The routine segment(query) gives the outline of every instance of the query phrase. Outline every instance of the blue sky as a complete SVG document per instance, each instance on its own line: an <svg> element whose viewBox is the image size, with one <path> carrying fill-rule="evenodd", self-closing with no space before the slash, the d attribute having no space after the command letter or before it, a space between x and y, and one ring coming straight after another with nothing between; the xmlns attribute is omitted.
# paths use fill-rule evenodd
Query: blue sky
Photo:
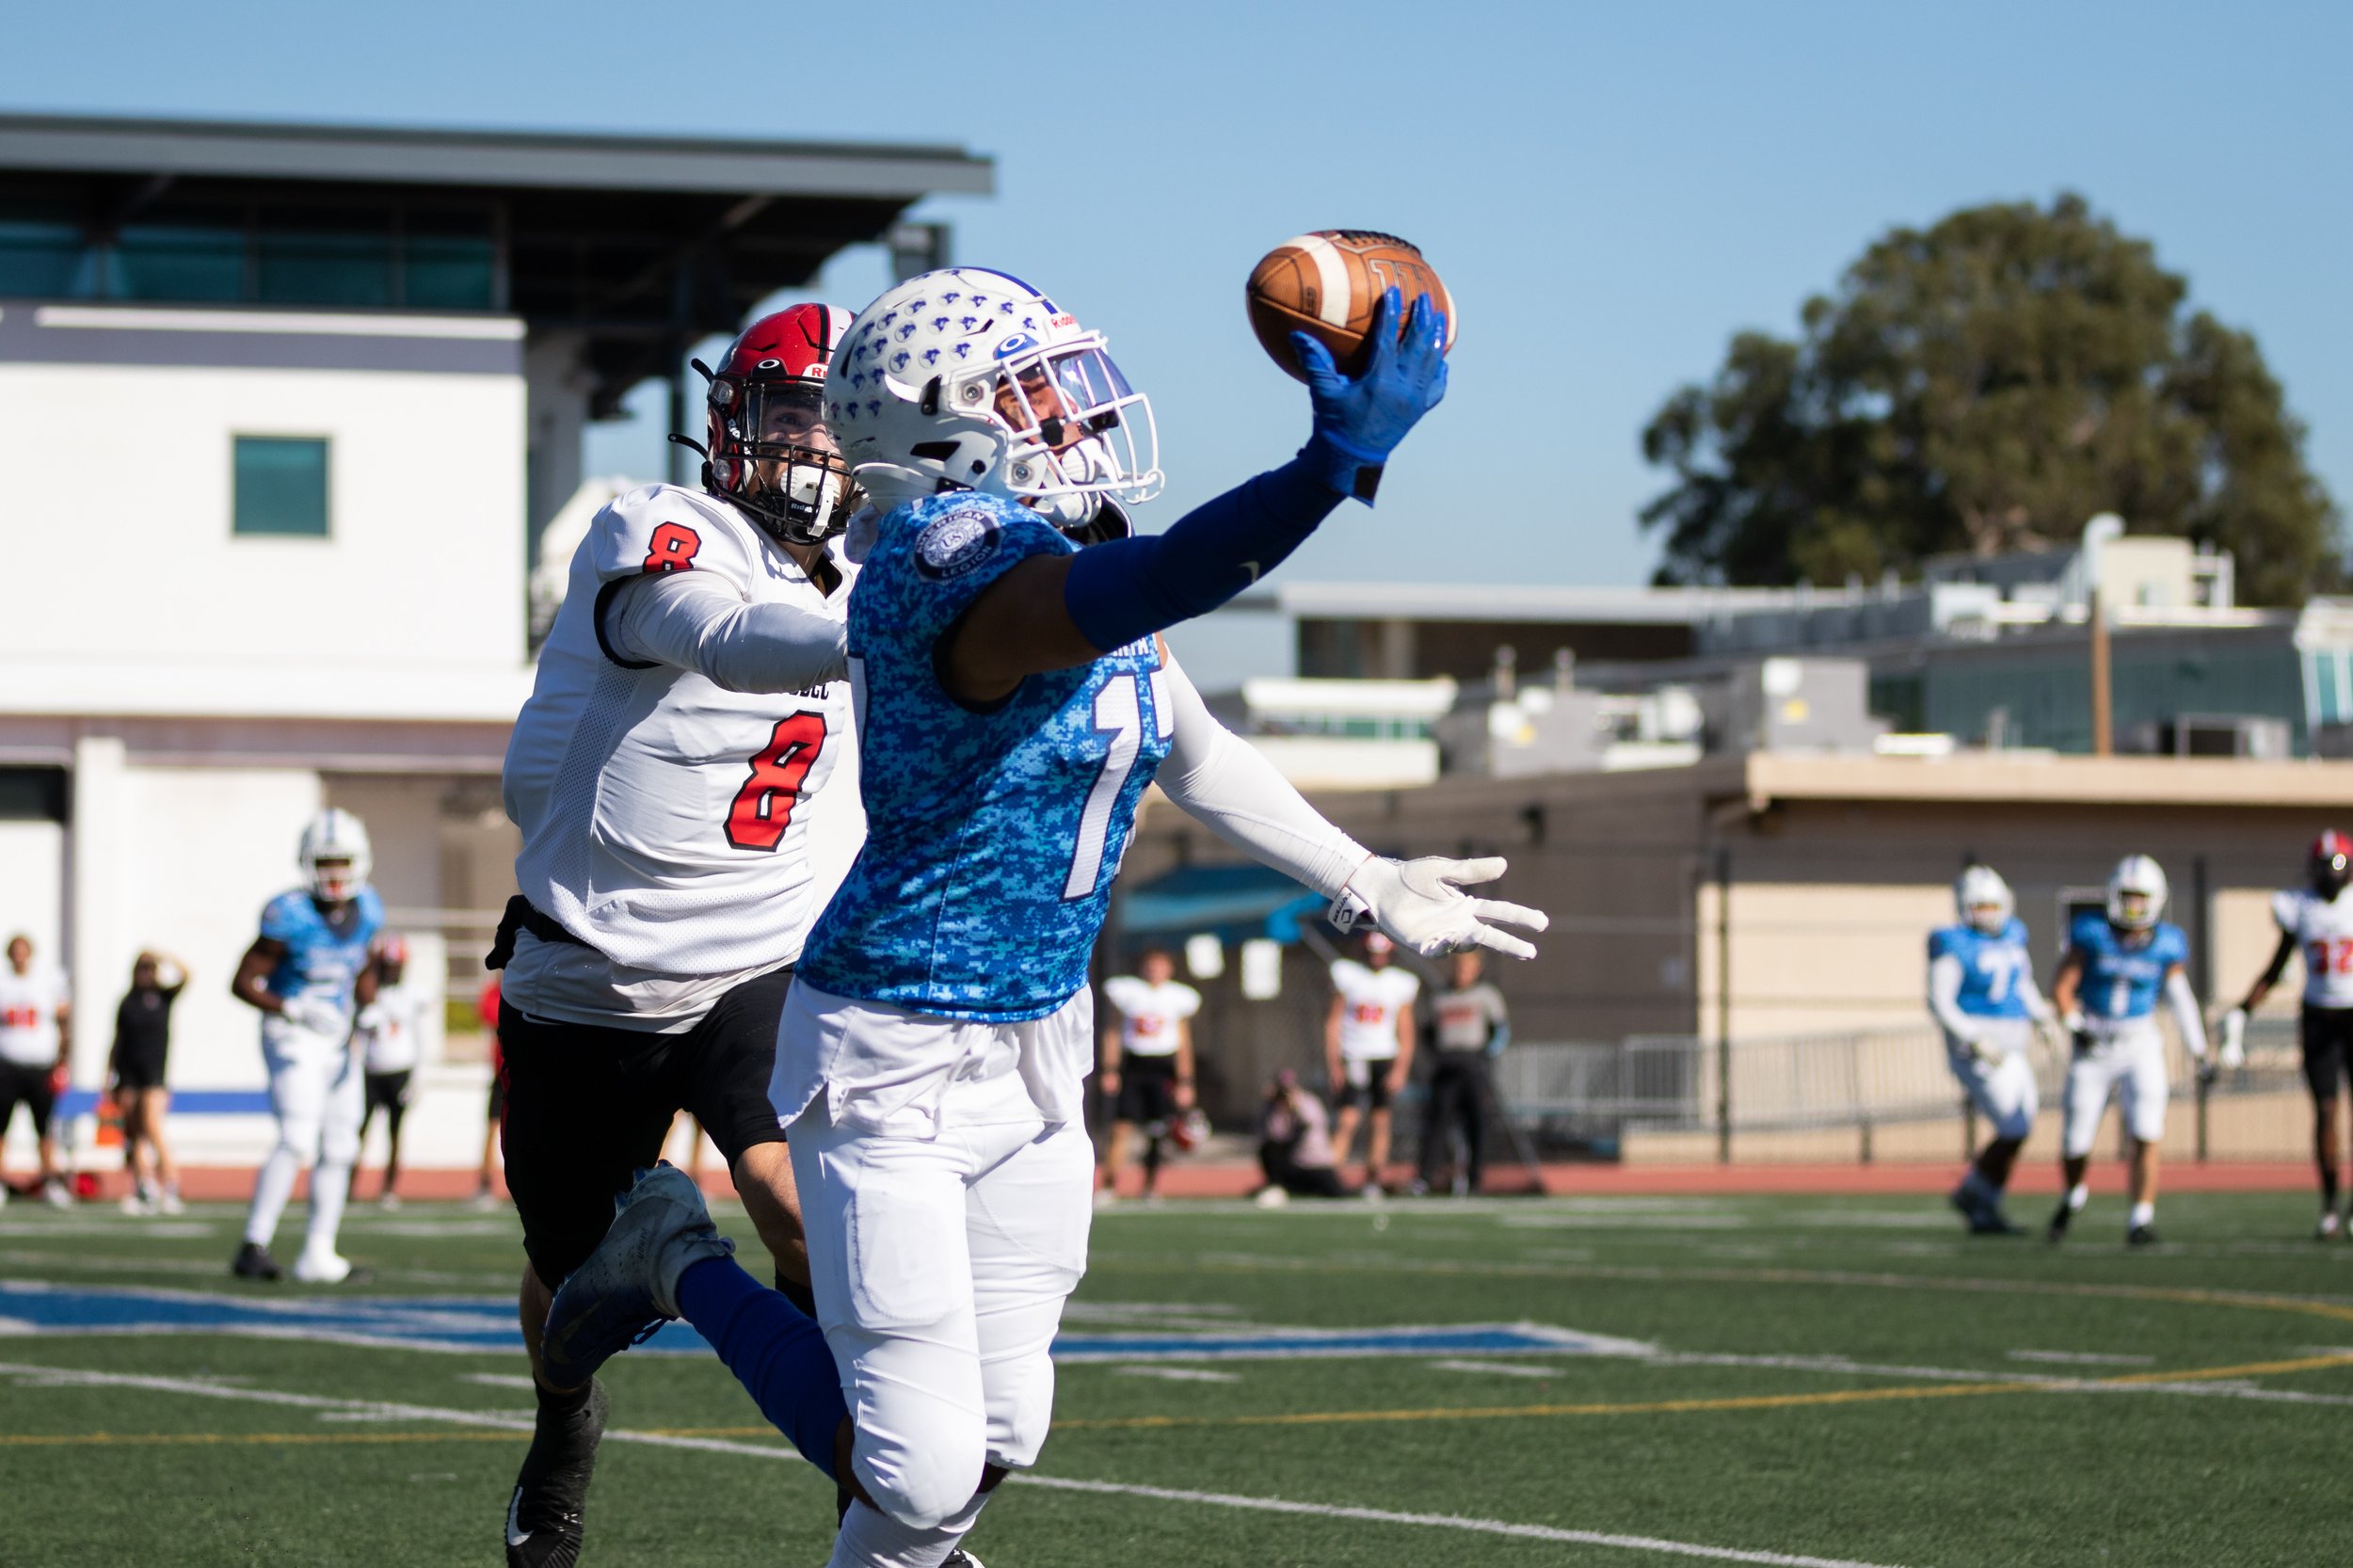
<svg viewBox="0 0 2353 1568"><path fill-rule="evenodd" d="M1737 328L1792 329L1797 308L1890 223L1925 223L1960 205L2078 189L2190 279L2195 302L2254 332L2312 433L2308 454L2342 504L2353 501L2353 7L2315 5L1564 6L937 4L842 7L830 51L814 8L411 3L398 8L118 0L96 37L88 7L40 0L13 9L0 62L0 109L957 142L999 159L1000 196L934 204L956 228L958 256L1030 277L1110 336L1125 369L1154 398L1171 485L1151 523L1286 456L1305 430L1305 393L1267 363L1243 323L1239 285L1263 249L1304 228L1385 227L1416 238L1446 274L1463 311L1452 395L1400 456L1377 511L1343 511L1287 568L1292 577L1607 584L1641 581L1657 553L1633 518L1663 481L1640 460L1639 429L1673 386L1708 374ZM590 456L600 470L656 471L659 432L648 418L597 433ZM848 255L825 281L853 307L888 281L877 255Z"/></svg>

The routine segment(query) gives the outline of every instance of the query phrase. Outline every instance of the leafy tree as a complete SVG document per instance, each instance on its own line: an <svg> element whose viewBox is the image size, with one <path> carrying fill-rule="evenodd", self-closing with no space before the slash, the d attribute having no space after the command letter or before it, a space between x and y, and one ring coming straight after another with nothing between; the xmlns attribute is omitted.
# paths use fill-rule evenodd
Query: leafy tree
<svg viewBox="0 0 2353 1568"><path fill-rule="evenodd" d="M2185 308L2186 282L2158 265L2151 244L2123 235L2073 194L2048 206L1995 204L1957 212L1926 231L1897 228L1849 266L1834 295L1807 300L1797 343L1752 331L1736 336L1713 382L1675 392L1642 432L1645 458L1673 470L1677 483L1643 509L1643 525L1665 533L1660 582L1769 584L1877 576L1951 551L1989 554L2071 543L2090 516L2114 510L2134 532L2183 535L2234 552L2242 598L2290 605L2344 579L2339 512L2302 459L2303 432L2250 336Z"/></svg>

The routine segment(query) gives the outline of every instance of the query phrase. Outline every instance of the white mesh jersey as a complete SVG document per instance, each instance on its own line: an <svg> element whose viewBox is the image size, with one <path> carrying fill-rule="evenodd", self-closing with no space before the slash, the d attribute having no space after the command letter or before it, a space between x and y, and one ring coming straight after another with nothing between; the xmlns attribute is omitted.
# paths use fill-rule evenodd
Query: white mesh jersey
<svg viewBox="0 0 2353 1568"><path fill-rule="evenodd" d="M0 1061L22 1066L47 1068L56 1060L59 1043L58 1011L71 1000L70 986L62 970L36 963L29 972L21 976L0 962Z"/></svg>
<svg viewBox="0 0 2353 1568"><path fill-rule="evenodd" d="M653 485L628 493L599 512L574 557L566 601L540 653L535 692L520 716L504 760L504 808L524 835L516 868L520 888L532 904L616 965L669 976L746 975L796 960L816 912L807 803L823 789L852 737L848 681L836 680L792 693L734 692L690 669L626 658L611 647L604 611L621 586L650 572L689 571L723 583L748 605L786 604L839 624L849 596L845 584L828 596L730 504L675 486Z"/></svg>
<svg viewBox="0 0 2353 1568"><path fill-rule="evenodd" d="M2296 939L2303 958L2306 979L2302 1000L2310 1007L2353 1008L2353 888L2349 888L2332 900L2324 900L2306 889L2289 889L2273 895L2272 914L2281 930Z"/></svg>
<svg viewBox="0 0 2353 1568"><path fill-rule="evenodd" d="M1378 970L1353 960L1341 959L1331 965L1332 982L1343 1003L1338 1042L1345 1060L1388 1060L1398 1055L1400 1047L1399 1013L1411 1007L1418 994L1420 981L1415 974L1393 965Z"/></svg>
<svg viewBox="0 0 2353 1568"><path fill-rule="evenodd" d="M1104 995L1121 1017L1122 1050L1125 1055L1162 1057L1176 1055L1179 1040L1178 1024L1198 1013L1203 1000L1195 988L1172 980L1156 985L1135 976L1118 976L1104 982Z"/></svg>

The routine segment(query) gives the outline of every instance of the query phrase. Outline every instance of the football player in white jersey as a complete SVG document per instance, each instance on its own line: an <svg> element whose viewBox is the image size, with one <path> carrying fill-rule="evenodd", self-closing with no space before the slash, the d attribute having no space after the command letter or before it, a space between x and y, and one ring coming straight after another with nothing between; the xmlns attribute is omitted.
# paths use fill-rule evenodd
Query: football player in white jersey
<svg viewBox="0 0 2353 1568"><path fill-rule="evenodd" d="M1153 1196L1161 1158L1161 1144L1173 1120L1194 1106L1195 1064L1190 1020L1201 1009L1200 992L1176 980L1174 957L1164 948L1147 948L1138 960L1138 974L1113 977L1103 984L1104 995L1115 1016L1102 1031L1098 1088L1114 1105L1106 1151L1100 1201L1115 1197L1128 1159L1129 1140L1140 1127L1147 1139L1143 1168L1143 1194Z"/></svg>
<svg viewBox="0 0 2353 1568"><path fill-rule="evenodd" d="M71 1045L70 985L62 970L51 966L36 966L32 940L22 933L11 937L7 948L7 968L0 970L0 1139L4 1141L18 1104L23 1104L30 1115L38 1144L42 1194L53 1206L69 1207L72 1200L63 1176L53 1124L57 1084L67 1069ZM0 1182L0 1203L6 1202L7 1186Z"/></svg>
<svg viewBox="0 0 2353 1568"><path fill-rule="evenodd" d="M2299 1018L2303 1069L2314 1107L2313 1147L2322 1201L2316 1237L2326 1241L2345 1232L2346 1222L2339 1210L2337 1108L2340 1080L2353 1065L2353 839L2334 830L2322 833L2307 852L2307 887L2277 892L2270 904L2281 936L2271 960L2238 1006L2223 1016L2218 1063L2226 1070L2243 1065L2246 1021L2281 978L2291 954L2301 953L2306 976Z"/></svg>
<svg viewBox="0 0 2353 1568"><path fill-rule="evenodd" d="M520 1313L538 1395L537 1425L504 1521L508 1561L519 1568L567 1568L581 1552L584 1502L607 1407L600 1385L550 1386L539 1344L552 1293L598 1244L635 1171L655 1163L675 1115L685 1110L714 1138L786 1290L806 1304L807 1259L783 1134L768 1096L778 1015L820 898L810 859L809 807L853 740L842 637L850 568L836 543L857 496L822 419L823 373L850 315L833 307L804 303L753 321L709 373L702 489L653 484L616 499L592 520L504 760L504 804L523 836L513 899L488 963L504 969L497 1031L504 1050L505 1176L525 1232Z"/></svg>
<svg viewBox="0 0 2353 1568"><path fill-rule="evenodd" d="M421 1051L420 1019L423 1000L405 984L408 944L398 933L385 933L377 940L375 956L378 983L374 1001L357 1016L357 1032L363 1057L364 1085L362 1134L379 1108L386 1113L388 1150L378 1205L389 1211L402 1207L397 1192L403 1124Z"/></svg>
<svg viewBox="0 0 2353 1568"><path fill-rule="evenodd" d="M317 814L300 836L297 856L306 884L273 900L261 915L260 932L232 976L232 993L259 1012L271 1109L279 1124L279 1139L257 1173L243 1244L231 1267L239 1277L275 1281L281 1273L267 1249L301 1169L311 1167L310 1214L303 1248L291 1272L305 1283L340 1284L352 1269L336 1249L337 1234L358 1153L363 1109L363 1069L353 1045L355 1014L374 1002L376 981L371 947L383 922L382 904L368 880L373 856L364 824L351 812L331 808Z"/></svg>
<svg viewBox="0 0 2353 1568"><path fill-rule="evenodd" d="M1392 1100L1408 1082L1415 1048L1415 1004L1420 987L1417 976L1394 965L1394 944L1378 929L1365 934L1362 962L1340 958L1330 967L1334 993L1326 1017L1325 1044L1329 1081L1340 1106L1333 1139L1337 1161L1346 1163L1361 1118L1369 1122L1366 1173L1362 1192L1368 1197L1380 1195L1392 1136Z"/></svg>

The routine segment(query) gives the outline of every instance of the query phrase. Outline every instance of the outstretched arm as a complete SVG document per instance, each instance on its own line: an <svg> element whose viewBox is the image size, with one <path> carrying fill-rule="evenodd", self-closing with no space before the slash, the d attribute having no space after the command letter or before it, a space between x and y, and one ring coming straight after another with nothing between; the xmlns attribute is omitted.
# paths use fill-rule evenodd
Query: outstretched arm
<svg viewBox="0 0 2353 1568"><path fill-rule="evenodd" d="M654 572L617 583L601 608L601 634L609 652L622 660L664 664L703 675L723 689L745 694L800 691L847 675L844 624L783 602L749 603L726 583L707 572Z"/></svg>
<svg viewBox="0 0 2353 1568"><path fill-rule="evenodd" d="M1074 556L1037 557L1016 566L981 593L940 644L936 663L943 684L957 700L977 707L1003 699L1029 675L1084 664L1106 652L1220 606L1272 571L1350 494L1369 502L1382 466L1415 423L1443 397L1446 386L1445 319L1425 296L1416 301L1401 338L1393 329L1401 303L1392 289L1369 331L1377 345L1372 362L1362 377L1344 376L1313 339L1299 339L1309 379L1315 428L1293 460L1204 503L1159 536L1138 536L1092 546Z"/></svg>
<svg viewBox="0 0 2353 1568"><path fill-rule="evenodd" d="M1164 653L1167 694L1173 709L1172 750L1156 779L1171 799L1223 838L1353 913L1369 913L1394 938L1425 957L1479 945L1522 958L1534 956L1533 947L1491 921L1543 931L1548 922L1543 913L1510 904L1469 897L1456 885L1496 880L1506 869L1500 858L1459 862L1434 857L1401 863L1374 856L1318 813L1263 755L1220 725L1184 674Z"/></svg>

